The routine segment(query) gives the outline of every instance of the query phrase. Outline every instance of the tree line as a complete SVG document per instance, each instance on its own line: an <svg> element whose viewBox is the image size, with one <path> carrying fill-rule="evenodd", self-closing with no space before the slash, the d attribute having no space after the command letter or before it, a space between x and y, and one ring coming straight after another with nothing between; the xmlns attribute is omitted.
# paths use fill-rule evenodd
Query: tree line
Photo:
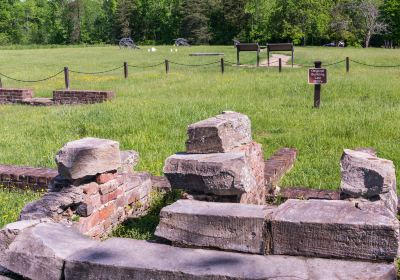
<svg viewBox="0 0 400 280"><path fill-rule="evenodd" d="M131 37L137 42L144 44L172 44L174 38L184 37L194 44L231 44L233 39L249 42L291 42L304 45L319 45L329 42L345 41L347 45L367 47L371 45L380 46L385 43L400 45L400 0L23 0L0 0L0 45L9 44L77 44L116 43L121 37Z"/></svg>

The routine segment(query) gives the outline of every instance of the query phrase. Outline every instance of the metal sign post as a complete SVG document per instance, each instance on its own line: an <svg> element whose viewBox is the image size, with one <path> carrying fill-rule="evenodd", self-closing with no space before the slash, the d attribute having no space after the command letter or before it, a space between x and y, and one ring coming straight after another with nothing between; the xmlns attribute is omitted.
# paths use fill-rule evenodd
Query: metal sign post
<svg viewBox="0 0 400 280"><path fill-rule="evenodd" d="M315 68L313 69L309 69L308 74L308 83L314 85L314 108L319 108L320 106L321 94L321 85L327 83L327 69L325 69L321 68L323 62L317 61L313 64L315 64Z"/></svg>

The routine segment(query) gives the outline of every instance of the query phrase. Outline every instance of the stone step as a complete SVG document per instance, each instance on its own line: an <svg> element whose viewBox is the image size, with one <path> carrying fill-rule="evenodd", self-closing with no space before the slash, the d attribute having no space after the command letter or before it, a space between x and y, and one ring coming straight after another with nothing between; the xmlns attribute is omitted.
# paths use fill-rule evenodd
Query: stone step
<svg viewBox="0 0 400 280"><path fill-rule="evenodd" d="M226 279L235 280L286 279L322 279L337 280L341 279L386 280L396 280L396 269L394 264L336 260L283 256L264 256L243 254L208 250L180 248L137 240L121 239L110 239L97 246L82 250L67 258L64 272L65 280L85 279L90 280L128 279L152 280L156 279L175 280L222 280Z"/></svg>
<svg viewBox="0 0 400 280"><path fill-rule="evenodd" d="M277 208L271 220L273 254L315 257L340 258L391 261L397 257L399 233L399 222L392 212L385 207L371 202L361 202L314 200L288 200Z"/></svg>
<svg viewBox="0 0 400 280"><path fill-rule="evenodd" d="M226 203L219 203L205 202L193 200L180 200L175 203L162 209L160 216L160 222L155 233L155 235L182 245L201 247L218 248L224 250L229 250L257 254L265 254L265 251L270 249L270 240L265 238L266 223L270 218L273 211L277 207Z"/></svg>

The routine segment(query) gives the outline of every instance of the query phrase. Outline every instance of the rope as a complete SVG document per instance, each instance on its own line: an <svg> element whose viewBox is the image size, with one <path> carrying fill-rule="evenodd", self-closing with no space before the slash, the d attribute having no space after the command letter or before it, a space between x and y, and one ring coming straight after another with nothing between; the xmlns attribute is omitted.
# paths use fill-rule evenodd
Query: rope
<svg viewBox="0 0 400 280"><path fill-rule="evenodd" d="M86 72L71 70L69 70L69 72L74 73L80 74L84 74L93 75L106 73L110 72L123 68L123 66L119 66L119 67L108 70L96 72Z"/></svg>
<svg viewBox="0 0 400 280"><path fill-rule="evenodd" d="M350 61L351 61L358 64L370 67L383 68L391 68L400 67L400 65L374 65L361 62L350 59Z"/></svg>
<svg viewBox="0 0 400 280"><path fill-rule="evenodd" d="M339 61L332 63L324 65L321 66L325 66L326 67L336 65L344 62L347 60L342 60L340 61Z"/></svg>
<svg viewBox="0 0 400 280"><path fill-rule="evenodd" d="M11 80L17 81L18 82L22 82L31 83L40 82L44 81L49 80L57 76L63 72L65 70L61 70L61 71L55 74L45 78L37 80L24 80L13 78L9 76L2 73L0 73L0 76L2 76Z"/></svg>
<svg viewBox="0 0 400 280"><path fill-rule="evenodd" d="M163 62L160 63L152 65L144 66L132 65L128 65L128 67L137 68L150 68L159 66L165 63Z"/></svg>
<svg viewBox="0 0 400 280"><path fill-rule="evenodd" d="M196 67L207 66L215 64L220 63L220 61L213 62L205 64L187 64L177 63L179 62L168 61L172 64L174 64L182 66Z"/></svg>

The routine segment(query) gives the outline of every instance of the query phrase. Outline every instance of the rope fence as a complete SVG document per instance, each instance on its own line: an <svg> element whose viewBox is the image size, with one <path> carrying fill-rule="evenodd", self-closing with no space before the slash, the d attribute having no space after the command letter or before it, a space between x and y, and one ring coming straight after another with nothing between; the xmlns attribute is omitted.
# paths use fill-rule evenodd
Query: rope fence
<svg viewBox="0 0 400 280"><path fill-rule="evenodd" d="M126 80L128 77L128 68L146 69L158 67L165 64L165 70L167 74L170 72L170 65L174 65L186 67L206 67L215 65L219 65L222 75L225 71L225 67L231 67L238 66L237 62L232 62L223 58L219 60L202 64L188 64L175 61L170 61L166 59L165 61L159 63L147 65L132 65L125 62L120 66L110 69L93 72L88 72L76 70L71 70L66 67L62 70L52 75L36 80L28 80L18 79L0 72L0 89L2 85L1 77L17 82L28 83L34 83L46 81L55 78L64 72L65 84L68 90L70 83L69 73L91 75L96 75L108 73L123 69L124 77ZM344 60L323 64L322 67L329 67L345 63L347 73L350 73L350 63L354 63L365 67L382 68L400 68L400 64L396 65L376 65L358 61L346 57ZM283 60L279 59L271 59L269 63L274 64L278 63L279 72L282 72L282 68ZM298 64L296 66L307 68L314 68L315 64L312 65ZM259 70L259 67L255 68Z"/></svg>

